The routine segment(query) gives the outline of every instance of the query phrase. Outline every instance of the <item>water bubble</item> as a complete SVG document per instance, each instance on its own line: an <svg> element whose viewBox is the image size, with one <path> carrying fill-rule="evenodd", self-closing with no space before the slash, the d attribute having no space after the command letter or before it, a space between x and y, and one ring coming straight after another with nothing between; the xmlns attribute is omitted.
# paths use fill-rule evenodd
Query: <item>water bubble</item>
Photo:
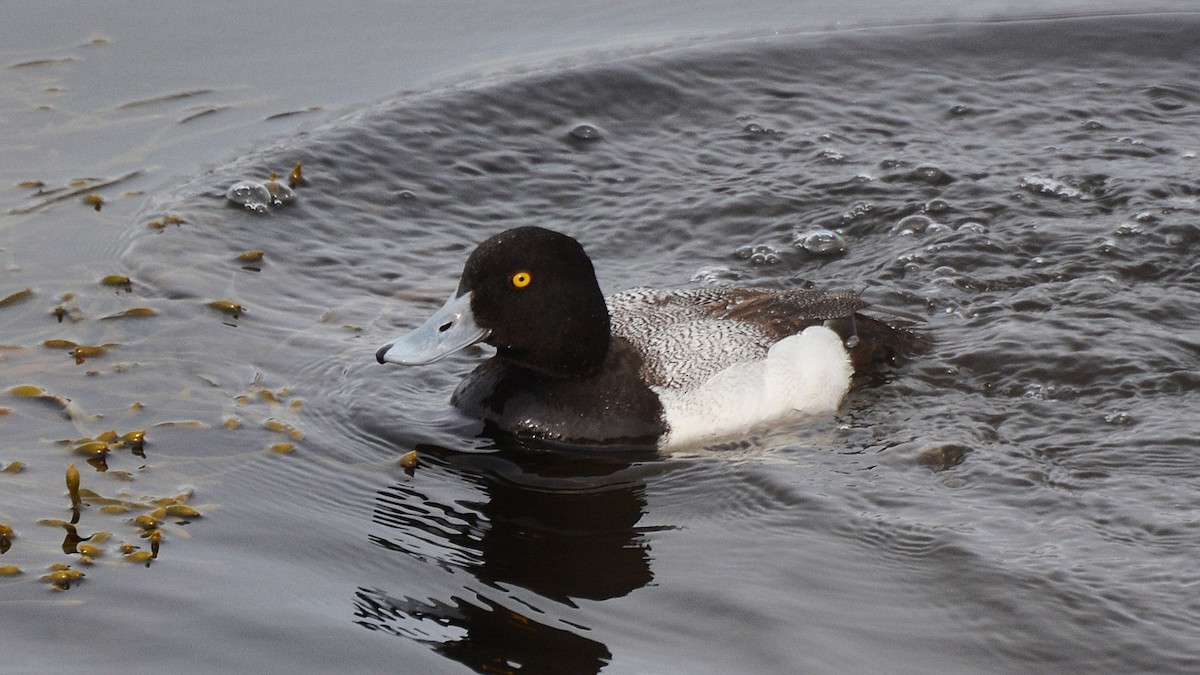
<svg viewBox="0 0 1200 675"><path fill-rule="evenodd" d="M914 168L910 174L912 178L931 185L945 185L953 182L954 178L947 174L939 168L931 165L924 165Z"/></svg>
<svg viewBox="0 0 1200 675"><path fill-rule="evenodd" d="M1068 200L1089 201L1091 197L1082 191L1060 180L1049 177L1033 176L1021 177L1018 183L1018 188L1035 195L1050 196Z"/></svg>
<svg viewBox="0 0 1200 675"><path fill-rule="evenodd" d="M273 180L267 183L263 186L268 192L271 198L271 206L282 206L294 200L296 194L290 187Z"/></svg>
<svg viewBox="0 0 1200 675"><path fill-rule="evenodd" d="M1104 415L1104 420L1106 423L1119 426L1125 426L1130 424L1134 421L1128 412L1115 412Z"/></svg>
<svg viewBox="0 0 1200 675"><path fill-rule="evenodd" d="M871 202L859 201L853 204L849 210L843 213L840 217L840 224L844 226L853 222L873 212L876 208Z"/></svg>
<svg viewBox="0 0 1200 675"><path fill-rule="evenodd" d="M1087 131L1095 131L1104 130L1106 127L1100 122L1093 119L1088 119L1080 125L1080 128Z"/></svg>
<svg viewBox="0 0 1200 675"><path fill-rule="evenodd" d="M707 267L697 270L690 278L690 283L708 286L728 286L732 285L741 278L740 274L728 267L719 266L717 267Z"/></svg>
<svg viewBox="0 0 1200 675"><path fill-rule="evenodd" d="M905 217L898 221L892 229L892 234L900 236L911 236L924 233L934 222L932 219L924 215L914 214Z"/></svg>
<svg viewBox="0 0 1200 675"><path fill-rule="evenodd" d="M752 136L764 136L779 133L772 129L757 123L752 122L745 125L742 130L744 134Z"/></svg>
<svg viewBox="0 0 1200 675"><path fill-rule="evenodd" d="M980 222L972 220L965 220L957 224L955 230L961 232L967 232L980 234L988 232L986 225Z"/></svg>
<svg viewBox="0 0 1200 675"><path fill-rule="evenodd" d="M263 185L258 182L238 182L229 189L225 196L228 201L258 213L266 213L269 209L269 205L274 202L270 191Z"/></svg>
<svg viewBox="0 0 1200 675"><path fill-rule="evenodd" d="M756 245L744 245L735 250L735 256L744 260L750 260L751 263L761 265L771 265L779 263L782 259L778 251L772 246L765 244L760 244Z"/></svg>
<svg viewBox="0 0 1200 675"><path fill-rule="evenodd" d="M839 233L832 230L822 228L796 234L793 241L797 247L812 255L830 257L841 255L847 252L848 246L846 239Z"/></svg>
<svg viewBox="0 0 1200 675"><path fill-rule="evenodd" d="M961 116L969 114L972 112L970 108L963 104L956 104L950 108L950 114L957 116Z"/></svg>
<svg viewBox="0 0 1200 675"><path fill-rule="evenodd" d="M603 137L601 131L594 125L584 123L576 126L569 132L570 136L576 139L588 141L597 140Z"/></svg>
<svg viewBox="0 0 1200 675"><path fill-rule="evenodd" d="M948 212L951 208L949 202L943 199L935 199L926 203L924 207L924 213L934 213L932 214Z"/></svg>
<svg viewBox="0 0 1200 675"><path fill-rule="evenodd" d="M843 163L846 159L846 155L838 151L831 149L823 149L818 154L818 158L824 161L832 163Z"/></svg>

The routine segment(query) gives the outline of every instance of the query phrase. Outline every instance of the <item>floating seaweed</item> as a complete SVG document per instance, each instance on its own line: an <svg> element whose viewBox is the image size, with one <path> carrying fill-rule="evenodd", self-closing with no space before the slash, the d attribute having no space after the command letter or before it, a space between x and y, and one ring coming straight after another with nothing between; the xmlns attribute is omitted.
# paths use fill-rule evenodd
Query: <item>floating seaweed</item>
<svg viewBox="0 0 1200 675"><path fill-rule="evenodd" d="M126 275L115 274L111 274L104 277L100 280L100 284L105 286L122 287L132 287L132 281L130 277Z"/></svg>
<svg viewBox="0 0 1200 675"><path fill-rule="evenodd" d="M152 308L144 307L134 307L112 315L101 317L101 320L128 319L131 318L145 318L157 316L158 312Z"/></svg>
<svg viewBox="0 0 1200 675"><path fill-rule="evenodd" d="M135 170L114 179L107 180L89 179L77 179L69 182L67 191L56 191L53 195L41 201L26 207L10 210L9 215L24 215L40 210L58 202L84 195L99 189L107 188L129 180L141 174L142 170ZM50 192L40 193L49 196Z"/></svg>
<svg viewBox="0 0 1200 675"><path fill-rule="evenodd" d="M0 299L0 308L17 304L30 298L33 294L32 288L25 288Z"/></svg>
<svg viewBox="0 0 1200 675"><path fill-rule="evenodd" d="M231 300L215 300L206 303L206 306L221 312L231 315L236 319L244 312L244 308L241 304Z"/></svg>

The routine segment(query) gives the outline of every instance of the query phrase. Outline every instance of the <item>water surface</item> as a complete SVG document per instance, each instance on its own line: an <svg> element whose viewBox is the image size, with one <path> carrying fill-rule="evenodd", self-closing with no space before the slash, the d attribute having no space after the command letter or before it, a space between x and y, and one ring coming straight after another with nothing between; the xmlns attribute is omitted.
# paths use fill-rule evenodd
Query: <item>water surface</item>
<svg viewBox="0 0 1200 675"><path fill-rule="evenodd" d="M24 471L0 475L0 519L18 531L0 562L21 565L26 574L0 579L6 639L19 640L29 669L59 670L125 662L135 669L586 672L835 672L1188 671L1200 666L1196 432L1200 226L1196 14L870 28L839 33L760 35L616 55L391 97L151 194L105 251L73 250L78 277L33 276L32 297L4 308L4 388L28 382L72 401L72 420L59 402L5 397L0 463L23 461ZM480 360L477 352L411 371L375 364L374 349L424 318L452 291L469 249L492 232L533 223L575 235L592 254L603 289L723 284L859 289L871 303L923 316L935 350L850 395L838 415L790 421L686 456L570 455L497 447L446 402L456 382ZM83 468L83 487L136 503L189 490L201 517L166 525L160 555L148 565L121 560L120 541L146 547L130 516L83 507L75 530L113 533L91 568L62 550L65 527L37 520L72 517L61 476L68 461ZM236 181L285 174L300 162L305 178L293 203L261 215L227 204L222 195ZM107 430L147 429L144 459L119 448L99 472L64 443ZM58 594L35 580L53 562L70 562L88 576ZM818 227L838 232L847 244L843 255L813 255L799 244ZM47 339L118 345L79 364ZM136 306L155 309L155 317L101 319ZM96 285L109 272L131 276L129 288ZM415 448L422 463L409 474L395 460ZM581 123L595 127L596 139L571 135ZM235 314L208 305L217 299L241 306Z"/></svg>

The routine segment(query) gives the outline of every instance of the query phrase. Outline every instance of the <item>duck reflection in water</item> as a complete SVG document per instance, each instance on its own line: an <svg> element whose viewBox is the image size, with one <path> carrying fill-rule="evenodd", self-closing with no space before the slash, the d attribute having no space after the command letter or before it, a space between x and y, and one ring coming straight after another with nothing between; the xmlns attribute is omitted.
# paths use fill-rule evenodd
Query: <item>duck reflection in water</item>
<svg viewBox="0 0 1200 675"><path fill-rule="evenodd" d="M646 533L655 529L637 526L646 511L644 475L656 465L636 463L643 456L627 455L618 460L610 450L603 457L509 450L496 454L459 454L428 446L420 454L478 486L485 500L450 500L422 492L420 481L400 483L378 494L373 521L389 529L372 542L451 572L467 570L486 587L472 590L456 580L453 593L443 600L393 596L379 589L360 588L356 595L356 620L361 626L427 642L437 651L480 672L518 672L597 673L612 657L606 645L580 633L590 630L578 621L576 600L603 601L624 596L653 581ZM542 606L514 586L561 604Z"/></svg>

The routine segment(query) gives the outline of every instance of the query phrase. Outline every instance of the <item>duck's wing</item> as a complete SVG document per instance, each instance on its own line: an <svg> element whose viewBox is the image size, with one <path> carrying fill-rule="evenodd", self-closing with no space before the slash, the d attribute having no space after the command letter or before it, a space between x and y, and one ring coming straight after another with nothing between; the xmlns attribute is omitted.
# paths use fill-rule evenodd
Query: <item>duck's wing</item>
<svg viewBox="0 0 1200 675"><path fill-rule="evenodd" d="M705 304L713 317L746 322L757 326L776 340L801 332L810 326L849 320L867 305L854 291L828 291L811 289L781 290L754 288L736 289L715 289L722 291Z"/></svg>
<svg viewBox="0 0 1200 675"><path fill-rule="evenodd" d="M815 325L825 325L843 337L857 373L925 351L930 343L924 335L862 313L869 306L856 292L809 289L783 289L749 288L700 288L673 290L633 289L608 298L614 333L629 340L646 358L648 379L667 386L688 386L734 363L760 359L775 342Z"/></svg>

